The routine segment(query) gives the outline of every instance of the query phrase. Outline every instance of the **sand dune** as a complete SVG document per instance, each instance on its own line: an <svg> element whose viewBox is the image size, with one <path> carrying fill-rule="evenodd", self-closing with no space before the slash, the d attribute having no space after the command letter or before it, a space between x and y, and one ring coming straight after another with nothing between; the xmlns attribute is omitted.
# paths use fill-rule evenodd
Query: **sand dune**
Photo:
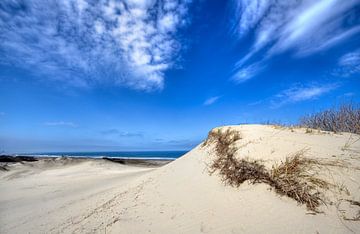
<svg viewBox="0 0 360 234"><path fill-rule="evenodd" d="M245 182L237 188L224 185L217 174L209 175L208 168L216 156L211 145L206 147L200 145L181 158L160 168L154 169L125 166L108 162L96 162L90 161L56 167L16 168L6 172L0 172L0 189L1 193L0 204L0 233L7 233L154 233L360 233L360 221L354 221L360 213L360 206L355 202L360 200L360 136L346 133L338 134L314 131L310 132L303 129L293 129L270 126L253 125L231 126L241 134L242 138L236 142L238 158L249 158L261 160L269 168L294 153L303 150L306 157L337 162L336 166L328 166L323 168L320 175L337 188L327 192L327 203L318 208L322 212L316 214L289 197L279 195L264 184L249 184Z"/></svg>
<svg viewBox="0 0 360 234"><path fill-rule="evenodd" d="M132 167L101 160L75 160L63 159L57 160L50 159L22 165L14 165L6 172L0 173L0 189L1 193L0 200L0 233L47 233L51 232L58 233L67 225L71 225L77 222L77 218L85 215L104 203L104 201L111 200L116 194L120 194L132 180L152 170L148 168Z"/></svg>

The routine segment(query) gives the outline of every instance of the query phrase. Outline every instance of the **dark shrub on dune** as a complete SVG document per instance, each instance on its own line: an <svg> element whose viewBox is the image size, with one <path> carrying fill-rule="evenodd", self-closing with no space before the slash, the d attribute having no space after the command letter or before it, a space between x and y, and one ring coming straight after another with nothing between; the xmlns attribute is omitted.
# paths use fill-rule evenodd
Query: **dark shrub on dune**
<svg viewBox="0 0 360 234"><path fill-rule="evenodd" d="M300 120L300 126L303 127L336 132L348 132L353 133L360 134L360 105L358 104L346 103L348 104L343 104L336 107L303 117Z"/></svg>
<svg viewBox="0 0 360 234"><path fill-rule="evenodd" d="M325 204L323 195L320 190L329 188L329 182L317 177L312 169L317 168L322 164L318 160L304 157L305 150L300 151L286 158L287 159L279 164L275 165L270 169L265 168L263 162L254 160L247 158L238 159L236 156L237 147L233 144L242 138L240 133L236 130L227 129L225 132L218 129L211 131L206 141L203 143L203 147L213 145L216 156L214 160L208 169L211 174L218 172L223 182L234 187L238 187L247 180L250 184L263 183L267 184L279 194L286 196L295 200L301 204L305 204L310 211L319 212L318 208L321 204Z"/></svg>

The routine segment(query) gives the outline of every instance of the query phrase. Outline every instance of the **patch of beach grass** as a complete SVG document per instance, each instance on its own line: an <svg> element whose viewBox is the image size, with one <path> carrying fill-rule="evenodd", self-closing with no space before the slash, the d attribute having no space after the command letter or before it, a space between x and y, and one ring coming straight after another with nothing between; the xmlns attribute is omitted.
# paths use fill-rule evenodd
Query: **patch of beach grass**
<svg viewBox="0 0 360 234"><path fill-rule="evenodd" d="M301 204L305 204L308 209L314 212L319 212L318 208L321 204L325 204L324 196L321 190L329 188L330 183L318 177L313 169L321 165L321 161L305 157L304 158L305 150L298 151L293 155L286 157L285 161L273 166L270 170L265 167L262 161L247 159L237 159L235 156L237 149L233 143L241 139L241 135L238 131L229 129L223 131L217 129L210 132L208 137L203 146L213 143L216 157L209 167L210 174L218 172L222 180L225 184L237 187L246 181L252 184L259 183L264 183L269 185L278 194L286 196L295 200Z"/></svg>

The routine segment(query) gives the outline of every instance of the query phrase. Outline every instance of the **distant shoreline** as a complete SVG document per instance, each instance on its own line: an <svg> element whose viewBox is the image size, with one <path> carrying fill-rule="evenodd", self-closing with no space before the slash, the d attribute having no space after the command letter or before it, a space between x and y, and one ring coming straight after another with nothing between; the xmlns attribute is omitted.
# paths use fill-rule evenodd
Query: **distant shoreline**
<svg viewBox="0 0 360 234"><path fill-rule="evenodd" d="M16 153L12 154L6 153L2 155L12 156L16 157L17 156L21 156L41 158L63 157L76 158L99 158L97 159L106 158L111 158L129 160L127 159L144 160L174 160L180 157L189 151L107 151L109 152L103 151L97 152L50 152L28 153Z"/></svg>
<svg viewBox="0 0 360 234"><path fill-rule="evenodd" d="M66 156L54 156L32 155L0 155L0 165L3 170L6 170L6 166L9 164L18 163L35 163L41 161L56 161L63 160L76 162L89 161L93 161L91 160L98 161L103 160L121 164L126 165L139 166L152 167L156 167L164 165L169 163L175 160L177 158L154 158L156 157L150 158L135 158L113 157L88 157Z"/></svg>
<svg viewBox="0 0 360 234"><path fill-rule="evenodd" d="M43 158L65 158L84 159L122 159L126 160L130 159L135 160L163 160L167 161L168 160L172 161L177 159L178 158L170 157L137 157L117 156L85 156L65 155L42 155L24 154L20 154L18 155L7 155L5 156L16 157L24 157Z"/></svg>

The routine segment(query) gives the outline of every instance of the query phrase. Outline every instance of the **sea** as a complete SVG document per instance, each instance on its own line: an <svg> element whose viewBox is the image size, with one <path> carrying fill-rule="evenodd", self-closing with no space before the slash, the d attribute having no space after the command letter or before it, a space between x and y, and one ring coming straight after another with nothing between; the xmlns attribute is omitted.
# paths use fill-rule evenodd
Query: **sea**
<svg viewBox="0 0 360 234"><path fill-rule="evenodd" d="M111 151L109 152L48 152L36 153L20 154L22 155L38 157L71 157L94 158L101 158L106 157L110 158L133 159L142 159L165 160L174 160L182 156L189 151L127 151Z"/></svg>

